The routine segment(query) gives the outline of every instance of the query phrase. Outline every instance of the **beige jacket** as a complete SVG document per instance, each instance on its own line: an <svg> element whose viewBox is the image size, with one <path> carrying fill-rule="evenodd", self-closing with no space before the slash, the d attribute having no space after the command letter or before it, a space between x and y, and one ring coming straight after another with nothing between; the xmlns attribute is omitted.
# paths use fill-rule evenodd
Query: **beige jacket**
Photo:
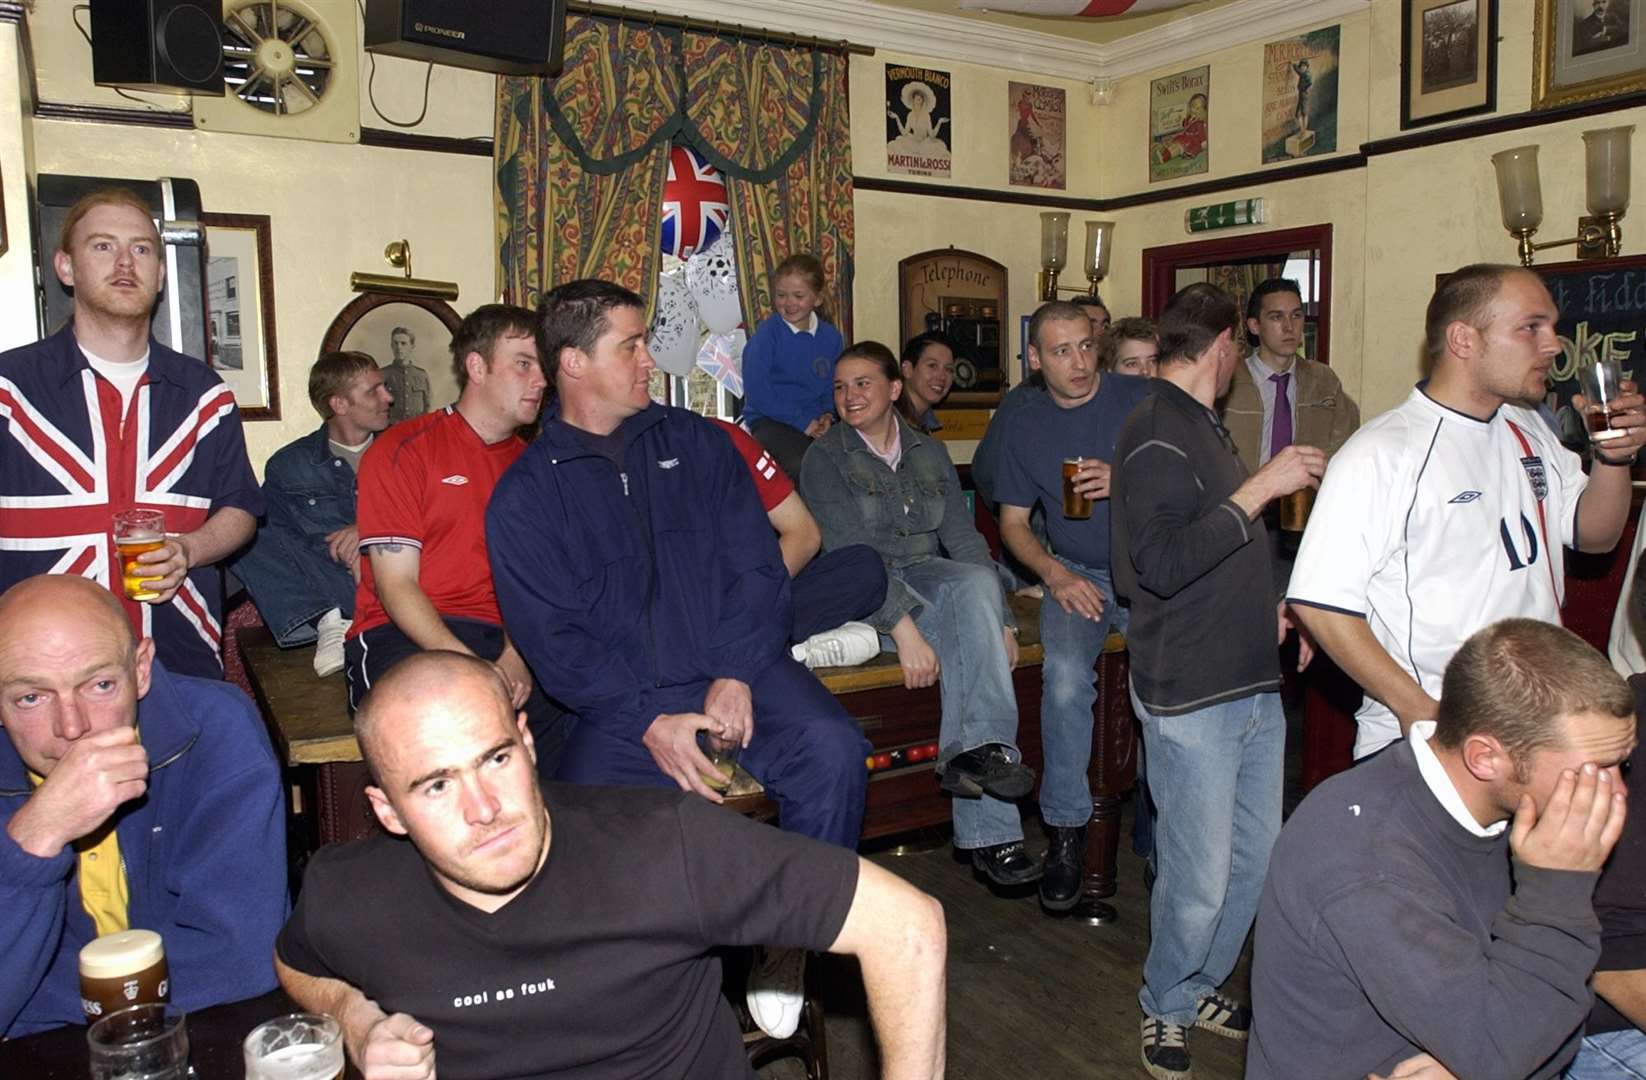
<svg viewBox="0 0 1646 1080"><path fill-rule="evenodd" d="M1358 406L1343 388L1337 376L1328 366L1316 361L1298 358L1293 369L1296 382L1294 443L1324 449L1329 456L1337 451L1358 428L1360 421ZM1237 361L1228 394L1219 403L1220 414L1249 473L1259 468L1263 421L1263 400L1245 361Z"/></svg>

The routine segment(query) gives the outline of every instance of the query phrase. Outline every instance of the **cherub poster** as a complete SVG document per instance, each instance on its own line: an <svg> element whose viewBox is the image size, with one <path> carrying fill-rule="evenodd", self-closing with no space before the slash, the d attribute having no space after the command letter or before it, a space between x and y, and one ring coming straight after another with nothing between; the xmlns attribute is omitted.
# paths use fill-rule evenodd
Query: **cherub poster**
<svg viewBox="0 0 1646 1080"><path fill-rule="evenodd" d="M1008 176L1010 184L1060 190L1066 188L1065 146L1066 110L1064 89L1014 82L1008 84L1009 159Z"/></svg>
<svg viewBox="0 0 1646 1080"><path fill-rule="evenodd" d="M945 72L917 67L888 65L886 69L887 101L887 159L889 172L928 176L949 177L951 173L952 119L951 114L950 75Z"/></svg>
<svg viewBox="0 0 1646 1080"><path fill-rule="evenodd" d="M1262 161L1266 163L1335 152L1337 148L1337 121L1340 27L1334 26L1265 45L1262 99Z"/></svg>
<svg viewBox="0 0 1646 1080"><path fill-rule="evenodd" d="M1209 65L1153 80L1150 95L1150 183L1208 172L1209 108Z"/></svg>

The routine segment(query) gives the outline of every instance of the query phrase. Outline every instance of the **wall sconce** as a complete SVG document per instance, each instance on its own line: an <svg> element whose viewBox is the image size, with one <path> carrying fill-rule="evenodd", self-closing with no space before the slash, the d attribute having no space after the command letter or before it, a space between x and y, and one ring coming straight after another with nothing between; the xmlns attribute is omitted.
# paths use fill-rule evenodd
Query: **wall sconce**
<svg viewBox="0 0 1646 1080"><path fill-rule="evenodd" d="M349 285L354 291L380 293L410 297L430 298L450 301L458 298L459 288L455 282L416 278L413 274L409 241L402 239L388 243L384 252L385 261L391 266L404 271L404 276L385 275L359 271L352 272Z"/></svg>
<svg viewBox="0 0 1646 1080"><path fill-rule="evenodd" d="M1630 185L1630 146L1633 124L1583 133L1586 155L1586 201L1590 214L1579 217L1577 237L1534 244L1532 238L1542 222L1543 214L1536 145L1508 149L1493 155L1504 227L1517 239L1520 264L1531 267L1537 250L1576 244L1578 259L1617 257L1621 248L1620 221L1628 208Z"/></svg>
<svg viewBox="0 0 1646 1080"><path fill-rule="evenodd" d="M1058 286L1058 276L1067 264L1069 213L1058 211L1041 212L1041 269L1037 277L1038 297L1043 302L1055 299L1059 292L1076 293L1095 298L1098 294L1098 284L1108 275L1114 225L1112 221L1088 220L1086 224L1086 237L1082 252L1082 266L1088 285L1086 289Z"/></svg>

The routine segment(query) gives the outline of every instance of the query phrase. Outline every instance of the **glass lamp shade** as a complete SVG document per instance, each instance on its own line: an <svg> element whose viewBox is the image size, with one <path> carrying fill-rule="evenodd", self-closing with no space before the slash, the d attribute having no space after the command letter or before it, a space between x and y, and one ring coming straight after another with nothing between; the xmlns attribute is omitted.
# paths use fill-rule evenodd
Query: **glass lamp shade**
<svg viewBox="0 0 1646 1080"><path fill-rule="evenodd" d="M1533 145L1508 149L1492 155L1492 161L1495 168L1503 223L1506 229L1512 232L1519 230L1535 230L1542 222L1542 207L1540 181L1537 160L1538 146Z"/></svg>
<svg viewBox="0 0 1646 1080"><path fill-rule="evenodd" d="M1060 271L1067 265L1067 250L1069 213L1058 211L1041 212L1041 265L1044 270Z"/></svg>
<svg viewBox="0 0 1646 1080"><path fill-rule="evenodd" d="M1630 147L1633 125L1583 132L1586 152L1587 204L1591 214L1623 213L1627 209L1630 198Z"/></svg>
<svg viewBox="0 0 1646 1080"><path fill-rule="evenodd" d="M1097 281L1108 275L1113 232L1116 223L1111 221L1089 220L1086 223L1086 241L1084 251L1084 270L1088 280Z"/></svg>

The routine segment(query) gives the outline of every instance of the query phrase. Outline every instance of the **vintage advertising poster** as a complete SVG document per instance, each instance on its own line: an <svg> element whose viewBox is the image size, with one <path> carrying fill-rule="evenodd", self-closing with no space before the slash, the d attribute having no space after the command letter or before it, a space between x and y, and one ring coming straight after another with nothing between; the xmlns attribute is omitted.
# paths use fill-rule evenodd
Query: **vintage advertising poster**
<svg viewBox="0 0 1646 1080"><path fill-rule="evenodd" d="M1008 83L1009 158L1008 179L1010 184L1060 190L1066 189L1065 146L1066 105L1064 89L1016 82Z"/></svg>
<svg viewBox="0 0 1646 1080"><path fill-rule="evenodd" d="M919 67L888 65L886 69L887 103L887 159L889 172L926 176L949 177L951 173L952 128L950 82L949 73Z"/></svg>
<svg viewBox="0 0 1646 1080"><path fill-rule="evenodd" d="M1337 148L1337 118L1340 27L1334 26L1265 45L1262 96L1262 162L1267 163L1335 152Z"/></svg>
<svg viewBox="0 0 1646 1080"><path fill-rule="evenodd" d="M1192 70L1153 80L1150 95L1150 183L1208 172L1209 106L1209 65Z"/></svg>

